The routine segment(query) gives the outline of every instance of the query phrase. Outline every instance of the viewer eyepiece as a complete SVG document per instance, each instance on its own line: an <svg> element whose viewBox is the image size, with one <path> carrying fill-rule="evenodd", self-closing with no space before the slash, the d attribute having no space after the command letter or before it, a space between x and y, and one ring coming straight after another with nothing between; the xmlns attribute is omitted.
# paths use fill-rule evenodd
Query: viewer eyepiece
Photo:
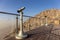
<svg viewBox="0 0 60 40"><path fill-rule="evenodd" d="M21 12L26 8L24 7L21 8L17 10L18 13Z"/></svg>

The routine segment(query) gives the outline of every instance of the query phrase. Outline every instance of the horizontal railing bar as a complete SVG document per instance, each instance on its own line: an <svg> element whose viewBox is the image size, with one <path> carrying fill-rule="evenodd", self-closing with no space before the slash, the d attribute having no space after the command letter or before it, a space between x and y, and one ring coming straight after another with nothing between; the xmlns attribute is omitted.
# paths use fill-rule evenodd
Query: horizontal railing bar
<svg viewBox="0 0 60 40"><path fill-rule="evenodd" d="M14 15L21 16L18 14L11 13L5 12L1 12L0 10L1 15L2 14ZM36 17L35 17L23 15L25 17L36 18L38 17ZM38 19L39 19L40 18L38 18Z"/></svg>
<svg viewBox="0 0 60 40"><path fill-rule="evenodd" d="M21 16L18 14L11 13L5 12L0 12L0 13L5 14L12 15L16 15ZM22 15L25 17L32 17L30 16Z"/></svg>
<svg viewBox="0 0 60 40"><path fill-rule="evenodd" d="M11 13L5 12L1 12L0 10L1 15L2 14L14 15L21 16L18 14ZM40 18L34 17L25 15L22 16L32 18L42 19ZM53 20L54 20L54 19L53 18Z"/></svg>
<svg viewBox="0 0 60 40"><path fill-rule="evenodd" d="M12 15L19 15L17 14L5 12L2 12L0 11L1 14L5 14Z"/></svg>
<svg viewBox="0 0 60 40"><path fill-rule="evenodd" d="M0 12L1 14L5 14L14 15L19 15L17 14L5 12Z"/></svg>

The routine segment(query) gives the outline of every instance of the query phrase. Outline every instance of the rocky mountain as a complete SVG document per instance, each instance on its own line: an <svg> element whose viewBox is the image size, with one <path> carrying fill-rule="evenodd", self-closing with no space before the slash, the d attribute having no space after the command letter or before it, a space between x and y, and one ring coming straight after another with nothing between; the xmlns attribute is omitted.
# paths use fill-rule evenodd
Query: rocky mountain
<svg viewBox="0 0 60 40"><path fill-rule="evenodd" d="M58 9L47 9L49 10L45 10L38 14L33 17L30 18L24 22L24 27L27 27L28 31L29 30L40 27L40 26L44 25L48 24L46 25L53 23L51 24L58 25L60 24L60 10Z"/></svg>

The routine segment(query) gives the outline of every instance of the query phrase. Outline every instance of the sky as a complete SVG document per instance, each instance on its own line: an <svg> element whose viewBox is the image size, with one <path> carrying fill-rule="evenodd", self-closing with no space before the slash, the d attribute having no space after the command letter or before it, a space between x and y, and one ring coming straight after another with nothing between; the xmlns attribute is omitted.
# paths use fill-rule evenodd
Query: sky
<svg viewBox="0 0 60 40"><path fill-rule="evenodd" d="M24 7L25 7L25 8L24 12L23 10L24 14L25 15L33 16L39 13L44 10L53 8L60 9L60 0L0 0L0 11L8 12L18 14L17 11L19 8Z"/></svg>

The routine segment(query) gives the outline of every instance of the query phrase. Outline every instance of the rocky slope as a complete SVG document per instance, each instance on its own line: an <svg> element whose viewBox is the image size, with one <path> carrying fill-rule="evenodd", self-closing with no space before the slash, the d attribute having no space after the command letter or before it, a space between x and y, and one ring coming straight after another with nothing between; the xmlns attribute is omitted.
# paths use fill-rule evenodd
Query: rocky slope
<svg viewBox="0 0 60 40"><path fill-rule="evenodd" d="M34 16L36 18L32 18L32 17L25 21L24 23L24 27L29 30L40 27L41 26L47 24L45 23L50 24L51 24L51 23L55 25L59 25L60 23L60 10L58 9L49 9L44 11L43 11L40 13Z"/></svg>

